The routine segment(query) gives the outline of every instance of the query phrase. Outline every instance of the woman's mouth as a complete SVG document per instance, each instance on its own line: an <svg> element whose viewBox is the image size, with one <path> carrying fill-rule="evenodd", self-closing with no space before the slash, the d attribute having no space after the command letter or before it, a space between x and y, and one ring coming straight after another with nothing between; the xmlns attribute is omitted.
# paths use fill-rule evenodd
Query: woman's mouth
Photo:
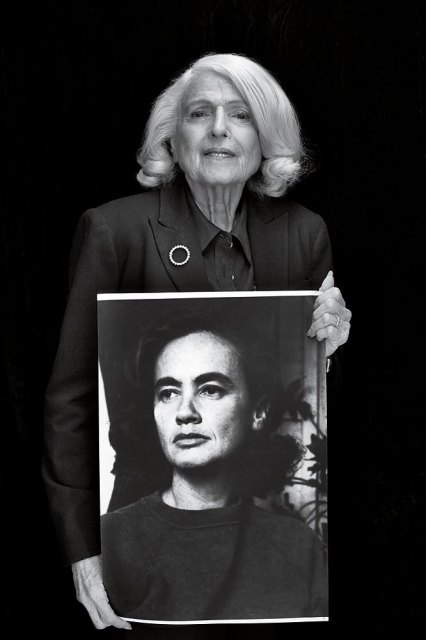
<svg viewBox="0 0 426 640"><path fill-rule="evenodd" d="M180 433L174 438L173 443L182 448L189 448L201 445L205 442L210 439L210 438L202 434L196 432L192 432L187 434Z"/></svg>
<svg viewBox="0 0 426 640"><path fill-rule="evenodd" d="M212 148L205 151L204 155L209 157L211 158L226 159L235 157L235 153L230 150L221 148Z"/></svg>

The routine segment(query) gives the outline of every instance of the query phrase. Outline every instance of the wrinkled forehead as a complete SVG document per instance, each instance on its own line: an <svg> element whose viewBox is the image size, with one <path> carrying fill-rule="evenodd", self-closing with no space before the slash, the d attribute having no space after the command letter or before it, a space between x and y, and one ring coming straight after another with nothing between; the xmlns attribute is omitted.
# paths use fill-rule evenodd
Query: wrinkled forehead
<svg viewBox="0 0 426 640"><path fill-rule="evenodd" d="M230 79L212 70L197 70L190 79L182 98L182 107L193 101L202 100L204 99L210 102L239 102L247 104L244 98Z"/></svg>

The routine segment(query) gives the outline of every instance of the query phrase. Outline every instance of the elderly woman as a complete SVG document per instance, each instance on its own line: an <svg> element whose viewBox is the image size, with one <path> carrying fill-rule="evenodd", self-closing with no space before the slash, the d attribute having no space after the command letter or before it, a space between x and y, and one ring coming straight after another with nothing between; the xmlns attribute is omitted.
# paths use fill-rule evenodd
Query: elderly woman
<svg viewBox="0 0 426 640"><path fill-rule="evenodd" d="M240 55L207 55L196 62L162 93L153 107L139 156L139 182L150 189L147 193L118 200L86 212L77 229L71 257L71 290L52 376L47 392L44 473L51 509L66 561L72 564L77 593L99 629L109 624L128 627L109 607L102 585L99 536L97 449L97 367L96 294L100 292L320 289L308 335L325 341L327 357L348 339L351 314L333 280L329 239L323 219L303 207L282 197L303 170L303 150L296 115L285 93L271 75L257 63Z"/></svg>
<svg viewBox="0 0 426 640"><path fill-rule="evenodd" d="M290 516L279 515L254 506L250 496L274 489L282 489L288 472L294 469L304 452L292 437L273 436L281 414L274 400L280 399L278 367L262 335L242 317L185 316L162 322L146 332L138 350L136 361L135 394L141 405L131 429L126 428L121 438L121 447L140 448L154 422L162 452L173 473L167 482L160 472L157 492L102 517L102 541L104 580L113 607L120 615L133 619L172 620L289 618L327 615L327 582L324 546L308 526ZM160 459L151 472L157 476Z"/></svg>

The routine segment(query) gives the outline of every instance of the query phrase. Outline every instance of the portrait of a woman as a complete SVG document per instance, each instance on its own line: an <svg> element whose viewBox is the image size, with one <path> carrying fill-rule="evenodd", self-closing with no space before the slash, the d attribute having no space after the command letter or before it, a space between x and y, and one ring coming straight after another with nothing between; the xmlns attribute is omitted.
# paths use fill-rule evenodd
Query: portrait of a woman
<svg viewBox="0 0 426 640"><path fill-rule="evenodd" d="M362 638L368 625L376 637L404 637L423 627L424 597L417 585L424 544L424 387L415 308L421 298L424 254L426 2L313 2L309 0L132 0L125 2L2 3L2 113L4 161L1 216L2 324L3 493L4 533L2 637L27 640L41 627L44 640L93 640L126 637L148 640L229 640L239 634L270 640L292 633L344 638L349 630ZM287 461L259 463L270 439L275 401L271 401L262 429L252 429L255 393L250 389L244 442L238 441L232 465L220 465L233 491L205 509L191 508L178 491L189 472L180 458L209 452L215 437L198 430L210 414L196 405L190 430L163 452L154 418L154 396L133 407L152 386L142 384L136 367L127 385L121 366L138 353L134 339L146 336L166 298L173 299L167 320L172 323L189 299L265 300L272 296L296 300L300 291L311 292L299 323L299 312L261 313L279 341L280 378L286 404L277 433L300 438L307 450L299 464L296 448ZM278 509L295 512L329 545L330 623L256 624L252 615L288 615L281 607L256 609L227 608L247 584L241 570L258 570L247 554L269 554L275 526L302 532L301 523ZM236 512L236 523L222 522L216 530L229 531L216 575L202 537L192 588L203 593L198 608L164 598L164 589L142 563L155 557L152 537L147 534L148 555L138 556L131 544L102 556L101 525L111 550L130 509L139 526L153 526L163 541L167 527L176 542L175 518L193 528L195 519ZM158 391L157 412L171 411L188 382L179 371L164 372L175 384ZM317 612L315 601L302 593L314 576L300 564L299 610ZM264 502L272 508L261 520L274 522L264 548L252 535ZM182 559L173 545L159 559L173 558L176 579L181 580L195 549ZM244 344L210 326L219 343L244 354ZM258 492L273 479L262 470L290 478L264 498ZM225 403L194 385L206 406ZM131 575L144 593L114 584ZM132 623L131 615L163 618L166 623ZM265 562L285 566L280 544ZM246 615L251 623L224 623L221 615ZM208 593L197 587L206 572L216 588ZM301 532L318 561L317 538ZM160 347L168 354L183 334ZM286 593L286 585L274 579L277 592ZM240 545L234 537L247 531L247 540ZM189 626L182 617L202 616Z"/></svg>
<svg viewBox="0 0 426 640"><path fill-rule="evenodd" d="M237 290L319 290L308 335L324 343L327 358L349 338L351 314L334 282L329 236L323 218L285 197L289 187L304 174L305 154L296 112L277 80L258 63L245 56L232 54L208 54L197 60L165 89L154 103L137 159L141 167L137 178L146 192L107 203L85 213L78 224L71 256L70 292L57 355L46 397L44 476L52 514L66 561L72 564L77 596L86 607L96 627L114 626L129 627L110 607L103 587L100 551L97 452L97 360L96 297L97 293Z"/></svg>
<svg viewBox="0 0 426 640"><path fill-rule="evenodd" d="M283 485L303 457L303 446L291 436L274 438L280 416L280 389L276 351L240 317L178 316L165 319L143 332L135 357L134 392L139 400L132 424L114 438L117 448L140 452L142 466L144 444L155 429L162 456L153 461L151 473L158 476L157 491L128 505L103 515L101 521L104 582L112 605L117 613L130 619L168 621L279 619L327 616L327 567L325 546L313 531L289 512L277 513L258 506L253 500L255 496ZM157 471L165 466L169 471L168 476Z"/></svg>

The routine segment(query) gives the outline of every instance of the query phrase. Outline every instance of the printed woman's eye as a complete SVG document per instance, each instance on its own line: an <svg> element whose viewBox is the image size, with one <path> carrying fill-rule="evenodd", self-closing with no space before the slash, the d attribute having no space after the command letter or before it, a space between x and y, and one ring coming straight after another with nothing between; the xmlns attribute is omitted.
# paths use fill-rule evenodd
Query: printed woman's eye
<svg viewBox="0 0 426 640"><path fill-rule="evenodd" d="M179 393L177 389L171 388L162 388L157 391L156 396L157 400L165 403L169 402L179 395Z"/></svg>
<svg viewBox="0 0 426 640"><path fill-rule="evenodd" d="M225 394L225 390L222 386L215 384L209 384L204 386L203 386L200 391L201 394L207 397L216 399L221 398Z"/></svg>

